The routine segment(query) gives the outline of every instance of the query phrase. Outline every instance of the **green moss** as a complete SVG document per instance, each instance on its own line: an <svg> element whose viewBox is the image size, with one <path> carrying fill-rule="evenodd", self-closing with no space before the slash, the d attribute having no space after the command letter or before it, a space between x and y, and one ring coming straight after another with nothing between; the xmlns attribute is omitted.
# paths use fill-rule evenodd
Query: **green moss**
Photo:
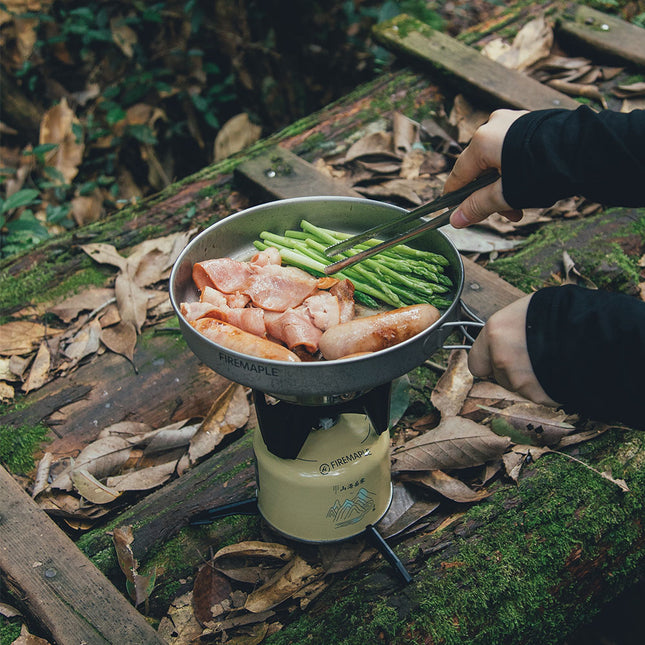
<svg viewBox="0 0 645 645"><path fill-rule="evenodd" d="M37 426L22 426L0 425L0 461L7 469L16 474L26 474L35 467L33 455L46 439L50 429L40 422Z"/></svg>
<svg viewBox="0 0 645 645"><path fill-rule="evenodd" d="M489 267L510 283L527 292L550 283L552 273L561 271L563 251L567 251L575 263L578 272L599 287L622 292L633 292L639 283L640 270L637 264L640 254L628 255L619 244L623 238L632 240L635 233L645 240L645 211L641 210L628 212L612 209L590 218L556 221L544 226L527 238L522 247L507 257L490 262ZM598 231L609 231L606 235Z"/></svg>
<svg viewBox="0 0 645 645"><path fill-rule="evenodd" d="M623 470L631 491L626 495L604 478L563 455L546 455L527 469L527 477L520 482L513 506L507 508L508 494L500 490L486 501L471 507L461 519L461 532L448 529L432 537L431 546L443 540L449 545L437 561L430 556L415 559L425 571L415 574L412 583L386 603L369 589L379 572L370 575L358 569L353 575L356 585L339 594L332 585L330 592L334 598L323 622L308 614L266 641L273 645L285 645L292 642L343 645L361 645L425 643L460 645L484 645L515 641L519 632L526 643L560 644L566 633L587 622L597 612L602 599L609 601L622 591L623 580L636 580L644 562L643 553L624 556L645 538L642 525L629 519L644 515L645 473L634 458L645 450L645 438L642 433L613 431L579 449L598 468L612 467L615 474ZM604 588L583 588L575 571L591 567L600 568ZM569 598L580 600L575 612L571 612ZM396 550L401 556L406 549L397 546Z"/></svg>
<svg viewBox="0 0 645 645"><path fill-rule="evenodd" d="M14 618L10 619L0 615L0 645L11 645L20 635L22 621L18 618Z"/></svg>

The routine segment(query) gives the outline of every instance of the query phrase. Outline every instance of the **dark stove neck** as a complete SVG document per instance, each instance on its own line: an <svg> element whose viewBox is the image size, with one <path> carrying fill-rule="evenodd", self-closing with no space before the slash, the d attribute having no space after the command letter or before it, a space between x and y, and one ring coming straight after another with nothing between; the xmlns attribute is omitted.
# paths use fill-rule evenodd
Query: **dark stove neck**
<svg viewBox="0 0 645 645"><path fill-rule="evenodd" d="M331 405L308 406L282 401L272 404L267 401L264 393L253 390L253 397L259 425L264 442L270 452L280 458L293 459L297 457L311 430L321 427L327 419L334 419L343 413L353 413L366 414L378 435L388 429L389 423L391 383L388 382L350 400Z"/></svg>

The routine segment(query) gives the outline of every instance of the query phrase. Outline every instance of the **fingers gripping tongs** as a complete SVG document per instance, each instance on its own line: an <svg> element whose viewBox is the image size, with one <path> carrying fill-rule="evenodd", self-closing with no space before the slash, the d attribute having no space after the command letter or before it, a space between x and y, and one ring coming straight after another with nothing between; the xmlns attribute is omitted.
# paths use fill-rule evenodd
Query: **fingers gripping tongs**
<svg viewBox="0 0 645 645"><path fill-rule="evenodd" d="M369 229L330 246L325 249L325 256L332 258L341 254L346 256L328 265L324 269L325 275L330 275L368 258L390 247L418 236L427 231L438 228L447 224L454 209L467 197L474 192L496 181L499 177L499 173L493 169L487 171L471 182L461 188L446 194L426 204L420 206L393 220ZM442 211L428 219L423 219L422 223L412 228L405 227L405 225L437 211ZM367 243L368 247L354 254L346 252L362 243ZM395 232L392 238L382 241L381 236Z"/></svg>

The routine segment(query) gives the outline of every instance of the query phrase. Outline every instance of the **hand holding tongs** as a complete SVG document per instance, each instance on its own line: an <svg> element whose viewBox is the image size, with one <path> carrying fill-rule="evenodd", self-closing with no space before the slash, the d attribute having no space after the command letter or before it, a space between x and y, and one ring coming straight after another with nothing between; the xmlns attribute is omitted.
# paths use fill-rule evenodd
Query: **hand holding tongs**
<svg viewBox="0 0 645 645"><path fill-rule="evenodd" d="M425 232L442 226L448 223L451 213L464 199L474 192L496 181L500 176L496 169L490 169L461 188L446 194L426 204L420 206L393 220L369 229L326 248L325 255L331 257L347 250L363 242L398 228L402 225L439 210L448 209L415 227L346 258L327 265L324 269L325 275L330 275L376 254L390 247L415 237Z"/></svg>

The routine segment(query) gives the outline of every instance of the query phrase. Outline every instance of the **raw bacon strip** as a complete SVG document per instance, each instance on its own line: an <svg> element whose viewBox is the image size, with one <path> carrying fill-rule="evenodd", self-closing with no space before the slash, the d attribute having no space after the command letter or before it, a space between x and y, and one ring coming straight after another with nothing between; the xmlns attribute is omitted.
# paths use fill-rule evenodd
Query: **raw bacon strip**
<svg viewBox="0 0 645 645"><path fill-rule="evenodd" d="M270 264L275 265L281 265L281 258L279 250L274 247L268 247L264 250L260 251L254 255L250 262L252 265L265 266Z"/></svg>
<svg viewBox="0 0 645 645"><path fill-rule="evenodd" d="M328 291L319 291L305 299L302 306L306 308L315 326L324 331L329 328L340 323L340 306L337 298Z"/></svg>
<svg viewBox="0 0 645 645"><path fill-rule="evenodd" d="M207 286L213 287L226 294L243 291L254 271L249 264L228 258L218 258L197 263L193 267L192 277L197 287L200 291Z"/></svg>
<svg viewBox="0 0 645 645"><path fill-rule="evenodd" d="M289 349L293 349L297 347L302 347L311 353L317 351L320 338L323 332L315 326L312 322L304 308L286 310L288 311L279 316L267 316L266 323L267 332L275 338L285 343Z"/></svg>
<svg viewBox="0 0 645 645"><path fill-rule="evenodd" d="M340 310L340 323L344 323L352 320L355 316L354 286L352 282L346 279L344 279L331 287L329 292L337 298Z"/></svg>
<svg viewBox="0 0 645 645"><path fill-rule="evenodd" d="M216 289L209 286L205 286L201 291L200 298L200 302L207 303L220 307L228 305L228 301L226 295Z"/></svg>
<svg viewBox="0 0 645 645"><path fill-rule="evenodd" d="M250 297L246 294L240 292L236 292L232 294L226 294L226 301L228 306L232 308L241 308L245 307L251 301Z"/></svg>
<svg viewBox="0 0 645 645"><path fill-rule="evenodd" d="M265 337L266 331L264 316L264 312L262 309L253 307L247 307L243 308L228 308L226 315L225 321L241 329L260 337Z"/></svg>
<svg viewBox="0 0 645 645"><path fill-rule="evenodd" d="M181 312L188 322L191 323L203 317L207 316L212 312L216 310L216 308L213 304L205 302L183 302L180 307Z"/></svg>
<svg viewBox="0 0 645 645"><path fill-rule="evenodd" d="M262 309L252 307L246 308L231 308L226 305L226 296L218 291L207 286L202 293L201 302L181 303L181 312L190 323L204 317L209 317L224 321L234 325L243 330L261 337L266 335L264 320L264 313Z"/></svg>
<svg viewBox="0 0 645 645"><path fill-rule="evenodd" d="M285 267L274 265L259 267L250 280L248 285L243 291L249 295L254 305L270 311L285 311L290 308L294 308L301 304L305 299L315 291L317 284L316 278L295 267Z"/></svg>

